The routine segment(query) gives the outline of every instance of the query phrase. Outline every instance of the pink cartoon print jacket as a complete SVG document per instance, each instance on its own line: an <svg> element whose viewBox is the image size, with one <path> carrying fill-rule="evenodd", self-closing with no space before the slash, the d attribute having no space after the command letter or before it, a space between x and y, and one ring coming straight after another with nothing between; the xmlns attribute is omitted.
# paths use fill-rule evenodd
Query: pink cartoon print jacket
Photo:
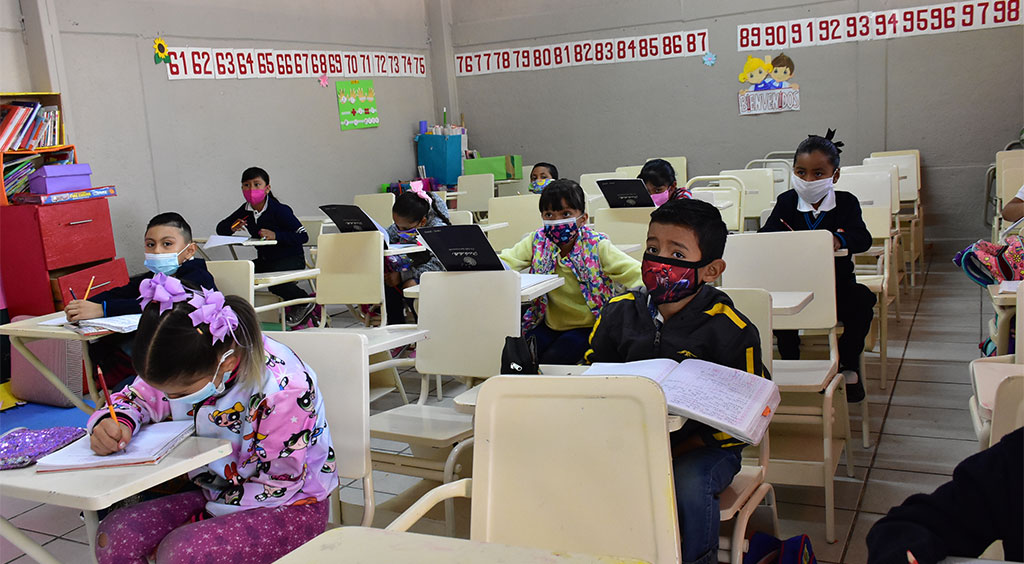
<svg viewBox="0 0 1024 564"><path fill-rule="evenodd" d="M119 418L127 417L135 434L144 424L172 420L194 419L197 436L226 439L232 443L232 454L189 473L190 479L202 488L208 500L206 508L211 515L218 516L253 508L308 504L324 500L337 485L334 455L322 398L314 371L284 345L264 336L263 340L266 357L263 383L255 388L245 386L232 377L227 383L225 392L191 408L174 409L164 394L137 377L131 385L112 395L112 402ZM88 431L104 416L109 417L109 410L98 410L89 418Z"/></svg>

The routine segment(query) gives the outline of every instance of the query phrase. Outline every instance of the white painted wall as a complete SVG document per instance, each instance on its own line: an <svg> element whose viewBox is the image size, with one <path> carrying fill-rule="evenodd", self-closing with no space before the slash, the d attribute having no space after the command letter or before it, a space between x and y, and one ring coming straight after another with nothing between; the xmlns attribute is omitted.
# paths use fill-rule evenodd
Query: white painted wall
<svg viewBox="0 0 1024 564"><path fill-rule="evenodd" d="M473 146L486 155L523 154L526 162L551 161L569 177L640 163L652 156L687 155L690 176L739 167L771 150L792 150L807 135L835 127L846 144L843 164L856 164L874 150L917 148L922 151L928 238L980 238L987 233L981 222L984 172L996 153L1024 127L1024 34L1019 27L787 50L796 65L794 81L801 86L801 111L741 118L737 109L738 76L748 53L736 51L736 24L776 21L918 5L920 1L858 1L800 2L793 0L703 2L688 0L523 0L513 3L490 0L453 0L453 49L458 52L709 28L711 50L719 56L715 67L705 67L697 57L458 78L459 107L465 114Z"/></svg>
<svg viewBox="0 0 1024 564"><path fill-rule="evenodd" d="M172 46L338 50L393 48L426 55L428 46L425 4L403 0L349 0L342 2L256 0L148 2L121 0L54 0L67 80L63 92L81 162L92 164L94 184L117 184L119 195L110 200L118 253L128 259L130 272L142 270L142 235L148 219L160 211L179 211L189 220L197 237L211 233L216 222L242 203L239 175L248 166L261 166L269 172L275 193L299 215L316 215L321 203L350 203L354 195L375 190L382 182L408 178L415 173L415 148L412 138L419 121L433 114L433 98L429 73L427 78L374 78L382 124L376 129L341 132L334 87L322 88L316 78L167 81L165 66L153 64L153 39L160 35Z"/></svg>
<svg viewBox="0 0 1024 564"><path fill-rule="evenodd" d="M0 0L0 92L18 92L31 90L31 83L25 51L25 44L22 31L21 12L18 0Z"/></svg>

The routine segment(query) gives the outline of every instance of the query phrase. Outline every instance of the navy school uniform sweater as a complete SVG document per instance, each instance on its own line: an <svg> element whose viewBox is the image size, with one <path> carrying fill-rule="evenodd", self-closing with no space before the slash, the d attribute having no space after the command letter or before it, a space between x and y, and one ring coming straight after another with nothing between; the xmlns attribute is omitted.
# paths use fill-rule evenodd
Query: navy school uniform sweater
<svg viewBox="0 0 1024 564"><path fill-rule="evenodd" d="M689 304L667 320L659 328L648 302L648 293L643 287L611 299L602 310L590 336L590 348L584 355L584 363L607 362L615 363L662 358L667 358L680 362L689 358L695 358L741 370L765 377L770 377L762 365L759 332L742 313L735 310L728 295L713 287L704 284ZM695 420L688 420L680 430L673 433L673 442L698 433L706 445L724 448L742 448L746 444Z"/></svg>
<svg viewBox="0 0 1024 564"><path fill-rule="evenodd" d="M128 284L89 297L88 301L101 304L104 308L104 317L141 313L139 286L142 280L153 278L153 273L147 273L131 277ZM214 278L208 270L204 259L194 257L182 263L172 276L195 287L216 290Z"/></svg>
<svg viewBox="0 0 1024 564"><path fill-rule="evenodd" d="M260 229L268 229L275 233L277 245L256 246L257 261L272 261L292 256L304 257L302 246L309 239L305 228L294 214L290 207L268 195L265 207L257 222L254 212L245 203L216 225L216 233L220 235L234 235L231 227L237 219L244 218L247 222L246 229L251 237L258 238Z"/></svg>
<svg viewBox="0 0 1024 564"><path fill-rule="evenodd" d="M872 242L872 237L863 221L859 201L853 194L843 191L835 191L836 207L830 211L822 212L815 218L813 212L803 212L796 210L799 199L795 190L791 189L778 196L776 204L770 216L758 232L788 231L790 226L794 231L813 230L828 230L840 240L841 247L849 251L847 256L835 257L835 273L837 286L856 283L852 255L868 251Z"/></svg>

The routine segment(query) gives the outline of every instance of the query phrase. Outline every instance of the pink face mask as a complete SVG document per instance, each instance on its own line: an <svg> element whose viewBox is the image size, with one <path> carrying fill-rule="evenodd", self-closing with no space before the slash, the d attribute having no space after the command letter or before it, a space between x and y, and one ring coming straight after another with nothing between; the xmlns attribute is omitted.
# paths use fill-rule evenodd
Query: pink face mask
<svg viewBox="0 0 1024 564"><path fill-rule="evenodd" d="M651 194L652 199L656 207L659 207L667 202L669 198L670 193L669 189L661 193Z"/></svg>
<svg viewBox="0 0 1024 564"><path fill-rule="evenodd" d="M260 204L265 200L267 193L267 189L242 189L244 199L252 206L256 206Z"/></svg>

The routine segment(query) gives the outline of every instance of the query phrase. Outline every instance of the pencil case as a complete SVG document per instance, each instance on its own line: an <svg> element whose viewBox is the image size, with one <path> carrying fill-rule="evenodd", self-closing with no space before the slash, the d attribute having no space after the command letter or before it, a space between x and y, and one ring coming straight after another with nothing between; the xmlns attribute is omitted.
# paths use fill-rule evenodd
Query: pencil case
<svg viewBox="0 0 1024 564"><path fill-rule="evenodd" d="M4 470L24 467L33 463L40 458L49 454L83 437L86 433L83 428L63 426L37 430L22 428L15 428L0 437L0 470Z"/></svg>

